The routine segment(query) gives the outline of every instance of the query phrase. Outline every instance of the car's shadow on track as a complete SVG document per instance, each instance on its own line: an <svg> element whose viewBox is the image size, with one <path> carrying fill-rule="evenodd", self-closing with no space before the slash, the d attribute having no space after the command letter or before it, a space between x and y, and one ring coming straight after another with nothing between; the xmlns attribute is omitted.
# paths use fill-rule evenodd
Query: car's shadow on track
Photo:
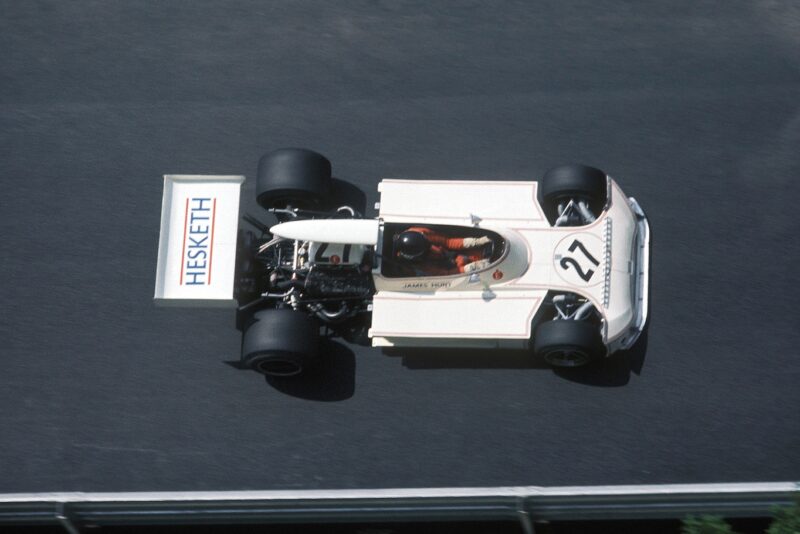
<svg viewBox="0 0 800 534"><path fill-rule="evenodd" d="M304 399L330 402L346 400L353 396L355 389L355 355L346 345L326 337L322 342L322 357L319 364L307 370L302 376L285 378L273 377L264 377L267 384L281 393Z"/></svg>
<svg viewBox="0 0 800 534"><path fill-rule="evenodd" d="M551 369L549 365L534 357L528 350L499 350L487 351L483 350L445 349L384 349L383 353L388 356L401 358L404 366L410 369L493 369ZM630 350L619 352L608 358L587 366L573 369L561 368L551 368L553 372L560 377L571 381L588 385L604 387L621 387L629 382L631 373L640 375L643 367L647 346L647 328Z"/></svg>
<svg viewBox="0 0 800 534"><path fill-rule="evenodd" d="M309 400L332 402L346 400L353 396L355 389L355 354L344 344L329 338L322 338L322 357L320 363L308 369L300 376L282 378L266 376L264 378L267 386L287 395ZM255 372L242 366L239 361L228 361L224 363L244 372L252 373Z"/></svg>
<svg viewBox="0 0 800 534"><path fill-rule="evenodd" d="M555 374L567 380L587 385L603 387L619 387L624 386L629 382L631 373L639 376L643 369L647 346L648 329L645 329L631 349L618 352L609 357L584 367L571 369L565 368L554 369Z"/></svg>
<svg viewBox="0 0 800 534"><path fill-rule="evenodd" d="M400 357L404 367L411 369L443 369L448 368L457 369L544 369L548 367L545 363L539 361L527 350L491 350L469 349L393 349L383 349L383 354L392 357Z"/></svg>

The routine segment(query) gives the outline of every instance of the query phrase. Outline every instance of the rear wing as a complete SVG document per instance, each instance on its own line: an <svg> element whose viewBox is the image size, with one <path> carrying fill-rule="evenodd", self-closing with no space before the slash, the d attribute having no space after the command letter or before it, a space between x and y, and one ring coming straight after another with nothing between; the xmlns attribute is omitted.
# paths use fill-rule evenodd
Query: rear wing
<svg viewBox="0 0 800 534"><path fill-rule="evenodd" d="M234 291L235 265L241 184L245 181L245 176L191 175L165 175L154 301L157 305L178 306L235 306Z"/></svg>

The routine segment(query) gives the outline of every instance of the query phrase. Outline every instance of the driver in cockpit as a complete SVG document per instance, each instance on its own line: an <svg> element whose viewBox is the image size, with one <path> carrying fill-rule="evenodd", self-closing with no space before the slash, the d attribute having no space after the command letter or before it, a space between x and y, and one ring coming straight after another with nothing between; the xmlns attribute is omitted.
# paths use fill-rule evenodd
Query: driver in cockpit
<svg viewBox="0 0 800 534"><path fill-rule="evenodd" d="M394 237L394 247L396 258L400 260L413 271L415 276L427 276L450 275L473 272L487 267L490 261L486 252L487 245L492 244L492 239L486 236L476 237L449 237L426 227L419 226L408 228Z"/></svg>

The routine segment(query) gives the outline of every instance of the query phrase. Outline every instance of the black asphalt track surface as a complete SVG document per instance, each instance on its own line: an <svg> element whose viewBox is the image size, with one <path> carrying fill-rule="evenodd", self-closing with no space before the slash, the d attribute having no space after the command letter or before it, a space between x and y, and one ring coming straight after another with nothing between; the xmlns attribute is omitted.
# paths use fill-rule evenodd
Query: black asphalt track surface
<svg viewBox="0 0 800 534"><path fill-rule="evenodd" d="M0 287L0 492L286 489L524 485L591 485L800 480L800 352L798 270L800 225L800 10L796 2L757 2L133 2L3 2L0 6ZM260 154L282 146L312 147L332 159L335 175L363 187L372 206L379 177L530 180L557 164L581 162L605 169L645 208L653 229L650 332L634 350L590 371L554 372L517 353L433 353L402 358L338 341L327 346L329 365L303 383L276 383L224 363L237 360L240 340L231 311L160 309L152 304L164 173L245 174L243 209L256 213L253 178Z"/></svg>

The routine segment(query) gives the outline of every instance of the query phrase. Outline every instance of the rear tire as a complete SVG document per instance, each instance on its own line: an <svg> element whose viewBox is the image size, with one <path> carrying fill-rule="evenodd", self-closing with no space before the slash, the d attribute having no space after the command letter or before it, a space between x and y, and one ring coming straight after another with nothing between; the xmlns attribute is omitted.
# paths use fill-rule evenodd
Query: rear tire
<svg viewBox="0 0 800 534"><path fill-rule="evenodd" d="M534 351L537 357L542 359L554 367L578 367L583 366L599 359L604 355L605 350L599 328L590 322L579 320L552 320L540 324L536 329L534 341Z"/></svg>
<svg viewBox="0 0 800 534"><path fill-rule="evenodd" d="M265 309L254 314L253 321L243 335L242 352L242 364L246 367L268 376L281 377L297 376L318 361L320 343L318 326L314 320L305 314L288 309Z"/></svg>
<svg viewBox="0 0 800 534"><path fill-rule="evenodd" d="M264 209L277 208L284 208L290 205L295 207L312 208L317 206L322 198L329 192L331 179L331 165L328 159L320 154L310 150L297 148L283 148L264 155L259 161L256 188L257 201Z"/></svg>

